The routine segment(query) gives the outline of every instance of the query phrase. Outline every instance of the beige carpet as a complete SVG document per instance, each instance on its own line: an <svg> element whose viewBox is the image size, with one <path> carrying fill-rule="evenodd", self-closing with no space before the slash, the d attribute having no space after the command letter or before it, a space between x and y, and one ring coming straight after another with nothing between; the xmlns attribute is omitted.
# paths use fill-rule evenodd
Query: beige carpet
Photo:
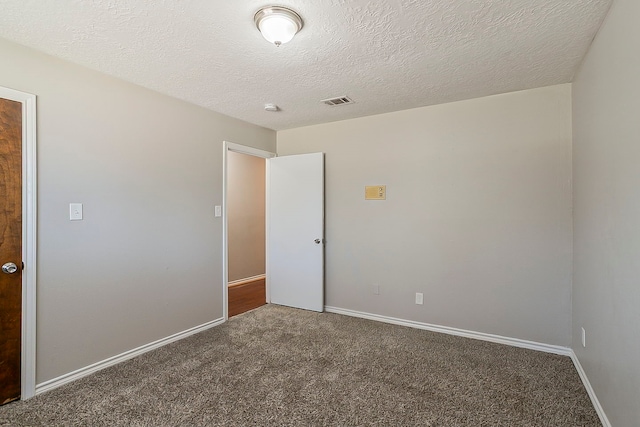
<svg viewBox="0 0 640 427"><path fill-rule="evenodd" d="M26 401L0 406L0 425L21 426L442 426L600 426L598 419L570 358L332 314L311 312L269 305L233 318L225 324L164 347Z"/></svg>

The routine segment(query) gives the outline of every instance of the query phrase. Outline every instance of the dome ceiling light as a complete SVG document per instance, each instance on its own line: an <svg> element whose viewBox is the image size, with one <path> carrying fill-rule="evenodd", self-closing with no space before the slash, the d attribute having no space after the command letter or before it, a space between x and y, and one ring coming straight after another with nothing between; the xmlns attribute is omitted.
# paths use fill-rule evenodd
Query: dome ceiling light
<svg viewBox="0 0 640 427"><path fill-rule="evenodd" d="M302 18L294 11L285 7L275 6L271 6L260 9L254 16L254 20L257 27L265 39L279 47L281 44L289 42L294 36L303 26Z"/></svg>

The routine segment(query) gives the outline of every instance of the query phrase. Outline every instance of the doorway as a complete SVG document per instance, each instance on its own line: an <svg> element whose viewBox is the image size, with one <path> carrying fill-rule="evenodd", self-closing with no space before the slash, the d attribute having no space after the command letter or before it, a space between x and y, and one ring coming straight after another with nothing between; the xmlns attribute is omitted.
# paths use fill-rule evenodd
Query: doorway
<svg viewBox="0 0 640 427"><path fill-rule="evenodd" d="M232 317L266 304L266 263L265 259L266 247L265 233L266 213L266 159L232 151L227 154L227 201L226 205L228 238L227 242L228 254L228 316Z"/></svg>
<svg viewBox="0 0 640 427"><path fill-rule="evenodd" d="M224 142L223 175L223 239L224 243L223 260L224 276L223 309L225 319L260 306L268 302L268 292L266 280L266 196L265 169L266 159L276 157L275 153L265 151L229 142Z"/></svg>
<svg viewBox="0 0 640 427"><path fill-rule="evenodd" d="M266 220L264 225L266 241L266 283L265 287L266 301L297 308L321 312L324 306L324 153L312 153L279 157L272 153L236 144L225 142L223 157L223 312L225 321L229 316L228 304L229 300L229 245L228 208L229 152L236 152L266 159Z"/></svg>
<svg viewBox="0 0 640 427"><path fill-rule="evenodd" d="M3 387L1 404L18 398L25 399L35 396L35 342L36 336L35 313L36 295L35 291L36 251L36 99L34 95L6 88L0 86L0 100L2 104L0 131L3 147L0 157L2 161L2 184L3 200L10 199L14 201L3 205L2 213L3 229L12 236L3 235L0 265L4 266L2 274L2 299L0 309L3 313L0 330L0 365ZM10 296L14 302L12 309L5 305L5 296ZM13 243L6 245L10 239Z"/></svg>

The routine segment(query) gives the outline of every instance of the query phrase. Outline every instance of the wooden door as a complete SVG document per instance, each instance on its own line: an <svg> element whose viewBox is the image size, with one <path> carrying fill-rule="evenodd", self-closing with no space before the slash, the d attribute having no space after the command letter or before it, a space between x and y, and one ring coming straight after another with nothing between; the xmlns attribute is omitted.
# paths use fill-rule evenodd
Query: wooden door
<svg viewBox="0 0 640 427"><path fill-rule="evenodd" d="M2 269L0 273L0 405L20 398L21 386L21 362L22 254L22 187L21 183L22 159L22 103L0 98L0 265Z"/></svg>
<svg viewBox="0 0 640 427"><path fill-rule="evenodd" d="M324 310L324 153L312 153L308 154L277 157L268 160L268 240L267 285L269 289L271 303L321 312Z"/></svg>

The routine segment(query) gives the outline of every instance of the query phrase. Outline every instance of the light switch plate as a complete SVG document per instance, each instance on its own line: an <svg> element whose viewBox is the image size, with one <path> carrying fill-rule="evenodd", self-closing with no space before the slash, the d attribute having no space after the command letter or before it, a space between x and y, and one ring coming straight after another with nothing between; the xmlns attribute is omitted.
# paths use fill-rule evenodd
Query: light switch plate
<svg viewBox="0 0 640 427"><path fill-rule="evenodd" d="M71 203L69 204L70 214L70 219L71 221L82 220L83 218L83 204L81 203Z"/></svg>
<svg viewBox="0 0 640 427"><path fill-rule="evenodd" d="M215 217L221 217L222 215L221 207L220 205L216 205L215 208Z"/></svg>

